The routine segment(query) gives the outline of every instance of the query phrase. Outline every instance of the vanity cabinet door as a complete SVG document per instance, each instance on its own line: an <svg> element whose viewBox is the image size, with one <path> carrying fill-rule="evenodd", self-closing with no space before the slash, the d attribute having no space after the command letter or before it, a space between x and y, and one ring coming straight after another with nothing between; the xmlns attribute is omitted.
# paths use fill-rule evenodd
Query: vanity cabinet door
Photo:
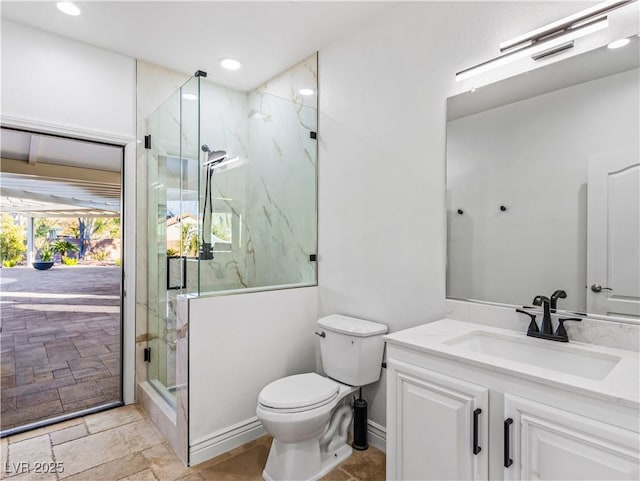
<svg viewBox="0 0 640 481"><path fill-rule="evenodd" d="M391 359L388 363L387 420L387 480L482 480L488 478L488 389L480 386L396 360Z"/></svg>
<svg viewBox="0 0 640 481"><path fill-rule="evenodd" d="M505 418L514 420L509 426L510 445L508 453L513 462L511 466L504 468L504 480L640 480L640 441L637 433L509 394L505 394Z"/></svg>

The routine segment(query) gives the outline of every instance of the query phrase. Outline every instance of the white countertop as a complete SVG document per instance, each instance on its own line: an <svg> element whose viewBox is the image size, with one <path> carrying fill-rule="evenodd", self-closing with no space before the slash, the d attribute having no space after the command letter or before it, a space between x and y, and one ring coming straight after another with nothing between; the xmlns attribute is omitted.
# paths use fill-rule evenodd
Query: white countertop
<svg viewBox="0 0 640 481"><path fill-rule="evenodd" d="M387 335L385 339L389 344L401 346L457 361L482 365L486 369L522 378L553 385L560 388L593 396L616 404L640 409L640 355L636 352L590 344L575 342L564 343L529 337L524 333L451 319L443 319L437 321ZM543 343L537 345L558 350L573 349L587 350L596 354L617 356L621 358L617 365L601 380L589 379L533 365L529 363L518 362L491 355L470 351L459 346L446 344L454 339L478 331L510 338L515 340L534 343Z"/></svg>

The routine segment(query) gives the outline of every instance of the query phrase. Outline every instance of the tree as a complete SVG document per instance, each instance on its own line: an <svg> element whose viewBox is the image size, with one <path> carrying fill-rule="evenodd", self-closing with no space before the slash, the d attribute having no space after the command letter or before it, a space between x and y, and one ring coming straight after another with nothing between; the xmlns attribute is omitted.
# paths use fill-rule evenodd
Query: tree
<svg viewBox="0 0 640 481"><path fill-rule="evenodd" d="M115 218L84 217L86 218L78 218L78 233L77 238L81 241L80 245L79 258L83 259L85 255L87 248L91 245L91 241L94 236L98 236L104 233L113 237L119 237L120 233L120 220Z"/></svg>
<svg viewBox="0 0 640 481"><path fill-rule="evenodd" d="M34 238L48 238L55 237L57 225L58 223L57 219L45 218L38 218L35 223L35 229Z"/></svg>
<svg viewBox="0 0 640 481"><path fill-rule="evenodd" d="M8 213L2 213L0 221L0 260L5 267L11 267L15 265L19 262L26 251L25 241L26 237L24 230L20 225L16 223L13 217Z"/></svg>
<svg viewBox="0 0 640 481"><path fill-rule="evenodd" d="M181 255L189 257L193 257L197 256L198 250L198 228L197 224L183 224L181 227L181 244L180 242Z"/></svg>

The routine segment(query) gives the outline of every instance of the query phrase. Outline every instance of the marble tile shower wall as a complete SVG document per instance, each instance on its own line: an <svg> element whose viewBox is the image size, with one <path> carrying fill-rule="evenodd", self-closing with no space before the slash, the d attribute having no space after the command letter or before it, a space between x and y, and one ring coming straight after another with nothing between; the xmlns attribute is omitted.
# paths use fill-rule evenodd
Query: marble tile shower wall
<svg viewBox="0 0 640 481"><path fill-rule="evenodd" d="M249 144L252 167L249 171L250 178L247 187L248 221L246 226L247 258L248 275L254 286L259 286L300 283L311 284L316 283L316 262L309 262L309 255L317 253L316 173L316 140L310 138L310 131L317 131L317 53L271 80L249 94ZM303 86L314 91L313 95L303 96L298 93Z"/></svg>
<svg viewBox="0 0 640 481"><path fill-rule="evenodd" d="M248 147L247 112L247 93L241 92L209 83L201 82L201 142L210 146L212 150L226 150L230 158L239 156L238 167L222 171L215 170L213 180L213 212L231 213L233 225L237 226L247 222L246 215L246 195L247 173L251 168ZM231 251L221 251L215 246L214 260L200 261L200 293L230 289L236 289L250 286L252 282L247 278L246 251L240 231L233 231L232 246ZM204 192L204 175L201 175L201 192Z"/></svg>

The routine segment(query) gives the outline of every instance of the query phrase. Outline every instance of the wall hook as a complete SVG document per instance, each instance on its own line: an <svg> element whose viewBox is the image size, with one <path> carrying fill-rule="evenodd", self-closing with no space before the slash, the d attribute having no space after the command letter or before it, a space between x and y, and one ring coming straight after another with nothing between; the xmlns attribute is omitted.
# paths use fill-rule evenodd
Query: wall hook
<svg viewBox="0 0 640 481"><path fill-rule="evenodd" d="M500 211L504 212L507 211L507 207L503 205L500 205Z"/></svg>
<svg viewBox="0 0 640 481"><path fill-rule="evenodd" d="M460 215L461 215L465 212L461 209L457 209L457 213Z"/></svg>

